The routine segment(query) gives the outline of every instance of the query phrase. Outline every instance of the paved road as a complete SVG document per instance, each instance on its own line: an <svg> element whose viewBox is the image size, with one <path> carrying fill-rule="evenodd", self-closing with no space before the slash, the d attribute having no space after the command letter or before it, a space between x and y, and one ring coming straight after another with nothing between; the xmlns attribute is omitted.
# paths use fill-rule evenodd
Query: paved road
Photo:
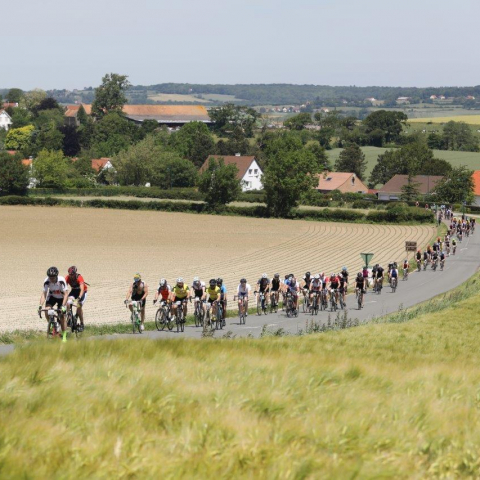
<svg viewBox="0 0 480 480"><path fill-rule="evenodd" d="M365 307L359 311L356 304L355 296L350 294L347 298L347 308L349 318L363 321L397 311L400 306L409 307L429 299L437 295L445 292L461 284L476 272L480 265L480 233L478 232L458 244L456 255L447 258L444 271L434 271L429 268L425 271L411 273L407 281L400 280L396 293L391 293L391 288L385 285L380 296L369 291L365 297ZM320 323L327 323L329 312L320 312L316 317L300 312L297 318L291 319L286 316L285 312L280 311L276 314L270 314L265 316L249 315L245 325L240 325L237 318L227 319L227 327L222 331L216 332L215 336L221 336L229 330L236 336L243 336L252 335L258 338L265 324L271 330L282 328L288 332L295 333L304 328L307 320L313 319ZM169 332L145 332L141 337L148 338L174 338L181 336L196 338L201 338L202 329L194 326L185 326L185 333ZM14 349L10 346L0 346L0 354L6 354ZM101 338L132 338L132 334L105 336Z"/></svg>

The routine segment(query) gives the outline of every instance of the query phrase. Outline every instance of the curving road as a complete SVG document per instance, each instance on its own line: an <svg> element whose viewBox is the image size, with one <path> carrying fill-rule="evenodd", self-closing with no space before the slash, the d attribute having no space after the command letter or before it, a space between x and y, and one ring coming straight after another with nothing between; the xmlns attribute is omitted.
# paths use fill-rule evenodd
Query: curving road
<svg viewBox="0 0 480 480"><path fill-rule="evenodd" d="M425 271L411 273L407 281L399 280L399 284L396 292L392 294L389 286L384 286L380 296L369 291L365 297L365 304L362 310L357 309L355 296L350 294L347 298L347 307L349 319L357 319L364 323L373 317L377 317L397 311L401 305L406 308L427 300L437 295L448 291L464 282L477 271L480 265L480 233L476 233L458 244L456 255L447 258L444 271L434 271L430 268ZM216 332L215 336L220 337L228 331L237 336L243 336L252 335L258 338L265 324L269 329L274 330L282 328L286 331L293 333L305 328L306 321L313 319L317 322L325 324L328 320L329 312L321 312L316 316L311 315L300 312L297 318L288 318L284 312L280 311L276 314L269 314L265 316L249 315L245 325L240 325L237 318L229 318L223 331ZM179 335L194 338L200 338L203 330L194 326L185 326L185 333L148 331L141 336L137 334L135 338L175 338ZM0 346L0 355L10 353L14 346ZM104 336L100 338L131 338L132 334Z"/></svg>

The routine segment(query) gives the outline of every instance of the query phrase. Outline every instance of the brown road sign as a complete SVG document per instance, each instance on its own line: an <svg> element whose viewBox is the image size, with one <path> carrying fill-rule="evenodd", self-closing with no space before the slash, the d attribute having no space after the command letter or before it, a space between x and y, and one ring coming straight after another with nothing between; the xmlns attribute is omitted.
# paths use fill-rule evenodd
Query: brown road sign
<svg viewBox="0 0 480 480"><path fill-rule="evenodd" d="M417 242L415 241L406 241L405 243L405 247L406 251L416 251L417 249Z"/></svg>

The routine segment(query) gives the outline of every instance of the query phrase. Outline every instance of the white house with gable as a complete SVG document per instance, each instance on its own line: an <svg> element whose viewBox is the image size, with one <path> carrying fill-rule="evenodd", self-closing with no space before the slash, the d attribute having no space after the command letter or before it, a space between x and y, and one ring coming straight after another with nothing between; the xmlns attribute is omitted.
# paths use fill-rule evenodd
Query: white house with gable
<svg viewBox="0 0 480 480"><path fill-rule="evenodd" d="M13 122L10 116L5 110L1 110L0 113L0 128L2 128L8 131Z"/></svg>
<svg viewBox="0 0 480 480"><path fill-rule="evenodd" d="M263 190L262 178L263 172L260 167L254 156L244 156L237 154L233 156L210 155L201 167L200 172L205 171L209 164L210 159L223 159L225 165L234 164L237 166L238 170L237 178L241 181L242 191L257 190Z"/></svg>

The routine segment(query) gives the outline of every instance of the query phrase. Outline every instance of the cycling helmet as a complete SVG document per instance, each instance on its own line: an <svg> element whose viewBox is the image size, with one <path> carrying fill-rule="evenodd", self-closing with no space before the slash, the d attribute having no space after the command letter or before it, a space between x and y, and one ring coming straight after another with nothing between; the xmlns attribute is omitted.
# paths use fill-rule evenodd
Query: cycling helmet
<svg viewBox="0 0 480 480"><path fill-rule="evenodd" d="M378 262L375 266L377 269L379 266Z"/></svg>
<svg viewBox="0 0 480 480"><path fill-rule="evenodd" d="M306 278L307 277L310 277L311 273L309 271L305 273Z"/></svg>
<svg viewBox="0 0 480 480"><path fill-rule="evenodd" d="M161 278L159 283L161 287L166 286L167 282L165 278Z"/></svg>
<svg viewBox="0 0 480 480"><path fill-rule="evenodd" d="M216 279L217 284L222 285L223 283L223 279L219 277L218 279L217 277L217 281Z"/></svg>
<svg viewBox="0 0 480 480"><path fill-rule="evenodd" d="M267 279L268 277L266 273L263 273L262 275L262 279Z"/></svg>
<svg viewBox="0 0 480 480"><path fill-rule="evenodd" d="M197 276L193 278L193 283L196 283L200 281L199 277Z"/></svg>
<svg viewBox="0 0 480 480"><path fill-rule="evenodd" d="M54 277L58 276L59 273L58 268L54 267L50 267L47 271L47 276L50 277Z"/></svg>
<svg viewBox="0 0 480 480"><path fill-rule="evenodd" d="M342 269L342 271L347 271L347 267L345 266L343 266Z"/></svg>
<svg viewBox="0 0 480 480"><path fill-rule="evenodd" d="M178 277L180 278L177 278L176 282L177 284L184 283L184 281L182 277Z"/></svg>
<svg viewBox="0 0 480 480"><path fill-rule="evenodd" d="M248 281L244 278L243 277L240 281L240 283L245 283Z"/></svg>
<svg viewBox="0 0 480 480"><path fill-rule="evenodd" d="M279 273L275 273L274 276L274 278L278 279L280 276L280 274Z"/></svg>
<svg viewBox="0 0 480 480"><path fill-rule="evenodd" d="M357 275L358 279L359 278L363 277L363 273L362 272L358 272Z"/></svg>
<svg viewBox="0 0 480 480"><path fill-rule="evenodd" d="M408 261L408 259L406 259L405 258L404 263L407 263Z"/></svg>
<svg viewBox="0 0 480 480"><path fill-rule="evenodd" d="M320 279L320 275L318 274L317 273L314 277L315 280L319 280Z"/></svg>
<svg viewBox="0 0 480 480"><path fill-rule="evenodd" d="M136 283L140 281L141 279L141 275L138 273L137 272L134 276L134 282Z"/></svg>
<svg viewBox="0 0 480 480"><path fill-rule="evenodd" d="M217 282L215 279L210 279L209 283L211 287L212 287L216 286Z"/></svg>
<svg viewBox="0 0 480 480"><path fill-rule="evenodd" d="M331 277L335 277L336 275L336 273L332 273L331 276Z"/></svg>
<svg viewBox="0 0 480 480"><path fill-rule="evenodd" d="M68 274L73 276L77 274L77 267L75 266L71 266L68 270Z"/></svg>

